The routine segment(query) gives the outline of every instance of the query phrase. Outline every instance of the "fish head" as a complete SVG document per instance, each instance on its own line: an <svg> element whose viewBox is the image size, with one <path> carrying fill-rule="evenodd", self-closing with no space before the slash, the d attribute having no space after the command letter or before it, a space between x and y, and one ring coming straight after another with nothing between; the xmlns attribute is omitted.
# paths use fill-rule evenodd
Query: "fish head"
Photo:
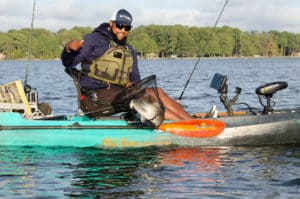
<svg viewBox="0 0 300 199"><path fill-rule="evenodd" d="M147 98L139 98L135 99L132 99L129 105L131 109L132 109L139 113L141 117L141 122L143 123L150 122L153 126L157 127L161 124L162 124L164 117L164 112L159 102L155 101L148 100Z"/></svg>

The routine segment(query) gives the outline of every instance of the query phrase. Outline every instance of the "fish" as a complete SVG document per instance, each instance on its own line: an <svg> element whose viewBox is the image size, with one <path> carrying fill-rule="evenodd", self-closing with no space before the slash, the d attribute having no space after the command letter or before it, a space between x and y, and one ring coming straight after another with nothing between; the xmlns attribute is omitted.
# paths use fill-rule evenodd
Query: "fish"
<svg viewBox="0 0 300 199"><path fill-rule="evenodd" d="M161 105L158 101L149 100L149 99L145 97L141 97L139 98L135 98L130 101L129 107L133 110L140 114L140 119L142 123L145 123L150 122L155 128L162 124L164 119L164 111Z"/></svg>

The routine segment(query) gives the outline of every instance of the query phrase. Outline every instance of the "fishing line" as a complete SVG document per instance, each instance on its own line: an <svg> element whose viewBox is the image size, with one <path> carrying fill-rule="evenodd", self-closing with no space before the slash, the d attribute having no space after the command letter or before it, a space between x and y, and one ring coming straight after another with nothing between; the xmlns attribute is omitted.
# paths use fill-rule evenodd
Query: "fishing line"
<svg viewBox="0 0 300 199"><path fill-rule="evenodd" d="M31 88L29 87L31 86L27 85L28 80L29 66L29 62L31 59L31 51L32 43L33 27L34 15L36 0L34 0L33 5L32 16L31 23L31 27L29 33L28 44L27 61L28 62L26 66L25 79L24 84L25 92L30 92L27 90Z"/></svg>
<svg viewBox="0 0 300 199"><path fill-rule="evenodd" d="M222 8L214 25L210 33L205 45L204 50L207 48L208 42L211 38L214 31L220 19L227 4L229 0L226 0ZM199 56L196 62L188 79L186 82L186 83L180 96L178 99L179 102L181 100L184 93L189 83L196 68L200 60L200 53L199 51Z"/></svg>

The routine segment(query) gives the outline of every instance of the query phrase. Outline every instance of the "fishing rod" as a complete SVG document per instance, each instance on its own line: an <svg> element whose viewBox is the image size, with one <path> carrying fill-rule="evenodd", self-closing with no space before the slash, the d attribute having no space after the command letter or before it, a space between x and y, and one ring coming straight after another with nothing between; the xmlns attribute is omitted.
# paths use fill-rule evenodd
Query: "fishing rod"
<svg viewBox="0 0 300 199"><path fill-rule="evenodd" d="M31 59L31 52L32 42L33 28L34 16L36 0L34 0L33 3L32 17L31 22L31 27L29 33L28 44L27 61L25 76L24 85L24 89L26 93L30 92L31 88L27 83L28 81L29 66L29 62Z"/></svg>
<svg viewBox="0 0 300 199"><path fill-rule="evenodd" d="M214 25L210 33L207 41L206 42L204 49L204 50L206 49L208 44L208 40L212 37L212 35L221 17L225 8L228 3L229 0L226 0L222 8ZM197 60L187 81L186 82L186 83L180 96L178 99L179 103L180 101L181 100L184 93L189 83L196 68L200 60L200 56L201 55L199 55ZM198 53L200 54L200 52Z"/></svg>

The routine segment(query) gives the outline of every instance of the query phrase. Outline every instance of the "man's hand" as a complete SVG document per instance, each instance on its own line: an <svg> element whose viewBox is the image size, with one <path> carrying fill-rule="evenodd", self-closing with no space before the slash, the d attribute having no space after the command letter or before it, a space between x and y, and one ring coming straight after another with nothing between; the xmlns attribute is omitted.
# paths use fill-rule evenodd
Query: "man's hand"
<svg viewBox="0 0 300 199"><path fill-rule="evenodd" d="M77 51L82 47L84 40L72 40L70 41L65 44L65 48L66 52L71 53L71 51Z"/></svg>

